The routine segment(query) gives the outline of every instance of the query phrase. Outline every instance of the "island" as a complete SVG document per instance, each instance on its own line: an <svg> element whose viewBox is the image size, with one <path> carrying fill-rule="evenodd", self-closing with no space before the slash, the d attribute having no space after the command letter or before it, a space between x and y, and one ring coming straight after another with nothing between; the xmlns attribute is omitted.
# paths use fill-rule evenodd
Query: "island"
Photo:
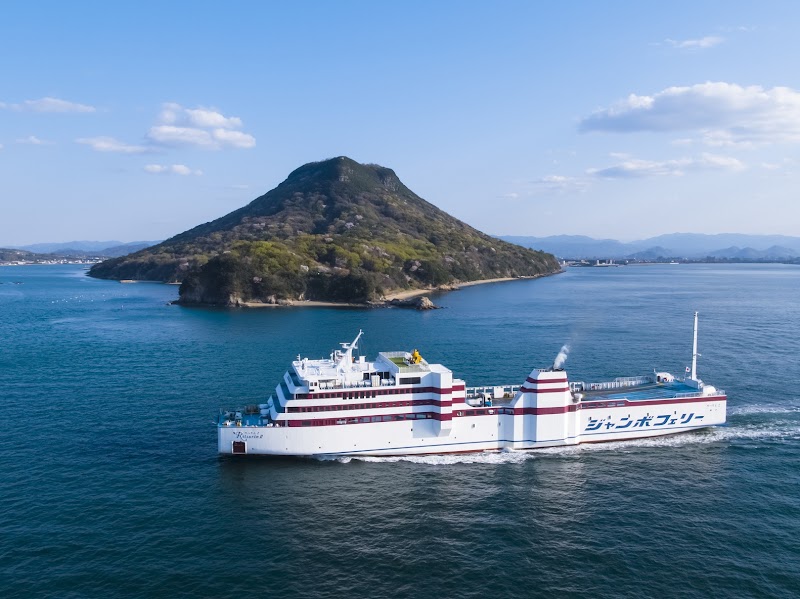
<svg viewBox="0 0 800 599"><path fill-rule="evenodd" d="M543 276L560 272L561 266L553 255L515 245L484 234L422 199L405 186L391 169L372 164L361 164L345 156L304 165L292 172L280 185L243 207L217 219L190 229L158 244L123 257L106 260L90 268L89 276L120 280L144 280L180 283L178 303L185 305L241 306L286 304L312 301L362 305L386 300L399 294L413 295L432 289L447 289L473 282Z"/></svg>

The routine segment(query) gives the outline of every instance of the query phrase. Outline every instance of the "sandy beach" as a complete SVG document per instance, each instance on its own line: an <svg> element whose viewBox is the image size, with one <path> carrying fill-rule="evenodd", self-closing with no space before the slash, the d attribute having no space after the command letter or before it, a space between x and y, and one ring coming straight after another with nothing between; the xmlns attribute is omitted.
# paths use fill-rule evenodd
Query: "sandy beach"
<svg viewBox="0 0 800 599"><path fill-rule="evenodd" d="M368 307L388 307L393 300L406 300L417 297L429 295L433 293L440 293L477 285L539 278L535 276L530 277L514 277L487 279L458 283L437 288L428 288L397 291L386 295L382 301L372 302L366 304L333 302L306 300L293 300L275 304L249 301L239 303L240 307L255 308L307 307L363 308Z"/></svg>
<svg viewBox="0 0 800 599"><path fill-rule="evenodd" d="M458 283L445 287L431 287L423 289L409 289L394 292L384 296L383 301L360 304L332 302L322 302L311 300L295 300L278 304L269 304L261 302L241 302L240 306L248 308L350 308L379 307L387 306L393 300L405 300L433 293L443 293L449 291L456 291L464 287L471 287L475 285L484 285L488 283L503 283L507 281L518 281L522 279L534 279L538 277L506 277L497 279L482 279L478 281L468 281L464 283Z"/></svg>
<svg viewBox="0 0 800 599"><path fill-rule="evenodd" d="M434 293L456 290L466 287L483 284L513 281L523 279L536 278L534 277L508 277L506 278L501 278L478 280L460 283L455 283L449 286L441 288L434 288L416 289L400 291L386 295L384 299L388 302L394 299L403 300Z"/></svg>

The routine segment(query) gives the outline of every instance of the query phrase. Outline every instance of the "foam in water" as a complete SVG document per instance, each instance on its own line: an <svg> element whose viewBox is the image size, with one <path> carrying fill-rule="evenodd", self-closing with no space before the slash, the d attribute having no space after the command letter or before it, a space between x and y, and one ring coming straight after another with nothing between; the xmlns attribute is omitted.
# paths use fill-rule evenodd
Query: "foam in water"
<svg viewBox="0 0 800 599"><path fill-rule="evenodd" d="M800 406L794 405L776 405L763 404L757 405L742 406L729 409L728 412L728 416L737 415L762 414L769 414L796 413L800 412Z"/></svg>
<svg viewBox="0 0 800 599"><path fill-rule="evenodd" d="M547 456L573 456L588 452L626 451L638 448L679 447L688 445L717 443L744 440L789 439L800 438L800 421L789 419L759 423L746 423L723 426L688 433L622 441L588 444L573 446L547 448L530 451L515 451L483 452L467 454L449 454L414 456L330 456L316 458L325 461L331 460L346 464L352 461L380 463L405 462L438 466L458 464L513 464ZM766 413L799 413L800 409L770 411ZM755 410L749 413L762 413Z"/></svg>

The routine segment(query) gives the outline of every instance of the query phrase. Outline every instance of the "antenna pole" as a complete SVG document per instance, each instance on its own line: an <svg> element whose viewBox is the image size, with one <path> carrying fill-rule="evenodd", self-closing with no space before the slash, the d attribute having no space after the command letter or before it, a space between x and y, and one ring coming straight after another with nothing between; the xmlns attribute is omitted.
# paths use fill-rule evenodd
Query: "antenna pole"
<svg viewBox="0 0 800 599"><path fill-rule="evenodd" d="M697 380L696 376L697 362L698 353L697 348L698 324L698 312L695 312L694 317L693 344L692 366L691 369L691 380Z"/></svg>

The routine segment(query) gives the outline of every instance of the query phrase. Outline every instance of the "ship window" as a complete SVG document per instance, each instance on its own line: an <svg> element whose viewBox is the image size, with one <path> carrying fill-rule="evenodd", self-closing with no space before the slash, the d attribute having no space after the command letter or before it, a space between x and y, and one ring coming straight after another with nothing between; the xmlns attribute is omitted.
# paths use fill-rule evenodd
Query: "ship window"
<svg viewBox="0 0 800 599"><path fill-rule="evenodd" d="M363 417L359 419L361 423L366 423L370 422L370 417Z"/></svg>
<svg viewBox="0 0 800 599"><path fill-rule="evenodd" d="M303 420L302 425L303 426L310 426L312 425L312 421L310 420Z"/></svg>
<svg viewBox="0 0 800 599"><path fill-rule="evenodd" d="M339 425L343 425L347 422L343 419L339 419L341 420L336 420L336 424Z"/></svg>
<svg viewBox="0 0 800 599"><path fill-rule="evenodd" d="M382 419L382 417L380 416L373 416L372 418L372 422L380 422Z"/></svg>
<svg viewBox="0 0 800 599"><path fill-rule="evenodd" d="M391 415L384 415L382 418L382 419L384 422L393 420Z"/></svg>

